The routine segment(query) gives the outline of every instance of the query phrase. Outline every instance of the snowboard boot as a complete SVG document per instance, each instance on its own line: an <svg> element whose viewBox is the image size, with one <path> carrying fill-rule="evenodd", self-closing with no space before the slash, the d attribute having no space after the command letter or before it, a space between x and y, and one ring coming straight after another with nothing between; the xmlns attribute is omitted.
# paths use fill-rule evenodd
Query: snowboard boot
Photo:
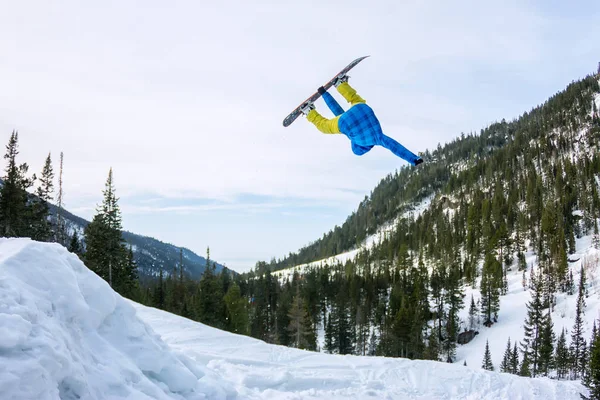
<svg viewBox="0 0 600 400"><path fill-rule="evenodd" d="M336 88L341 84L347 82L348 82L349 76L345 75L347 74L343 74L338 76L337 76L334 81L333 84Z"/></svg>
<svg viewBox="0 0 600 400"><path fill-rule="evenodd" d="M309 102L306 103L302 105L302 106L300 109L301 113L305 116L307 116L310 111L315 109L314 103L313 103L309 101Z"/></svg>

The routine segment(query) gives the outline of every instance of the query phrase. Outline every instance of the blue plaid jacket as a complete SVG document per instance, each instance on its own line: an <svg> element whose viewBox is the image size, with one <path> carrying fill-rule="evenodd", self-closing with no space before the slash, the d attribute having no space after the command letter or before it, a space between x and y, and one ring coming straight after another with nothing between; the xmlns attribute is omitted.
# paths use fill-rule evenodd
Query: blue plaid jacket
<svg viewBox="0 0 600 400"><path fill-rule="evenodd" d="M338 121L340 132L344 134L354 143L361 146L371 146L380 144L380 138L383 133L381 126L372 109L367 104L361 103L353 106L341 115Z"/></svg>
<svg viewBox="0 0 600 400"><path fill-rule="evenodd" d="M394 140L383 133L381 126L372 109L366 103L359 103L352 106L349 110L345 111L330 94L326 92L322 96L330 110L338 117L338 129L351 140L352 150L356 155L362 155L368 152L373 146L378 145L382 146L388 149L397 156L405 160L414 165L416 161L419 157Z"/></svg>

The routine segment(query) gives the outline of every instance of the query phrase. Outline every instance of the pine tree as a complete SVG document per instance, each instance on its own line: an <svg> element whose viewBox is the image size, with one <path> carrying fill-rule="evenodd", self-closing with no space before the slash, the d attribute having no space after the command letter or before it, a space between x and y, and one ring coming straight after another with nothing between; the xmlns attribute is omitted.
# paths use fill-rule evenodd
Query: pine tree
<svg viewBox="0 0 600 400"><path fill-rule="evenodd" d="M571 365L571 374L574 379L579 379L584 371L585 365L585 350L584 325L583 316L585 312L585 276L583 267L582 266L581 271L576 308L575 321L571 333L570 356L572 364Z"/></svg>
<svg viewBox="0 0 600 400"><path fill-rule="evenodd" d="M554 348L555 336L554 334L550 311L545 316L541 332L539 352L539 365L538 372L544 376L548 376L550 370L554 368Z"/></svg>
<svg viewBox="0 0 600 400"><path fill-rule="evenodd" d="M214 273L215 269L215 264L211 264L209 247L207 250L207 263L203 274L198 286L196 310L196 315L199 321L213 327L220 328L224 328L224 309L222 287Z"/></svg>
<svg viewBox="0 0 600 400"><path fill-rule="evenodd" d="M325 351L331 354L333 354L337 351L334 345L334 336L335 334L333 325L331 321L331 314L330 316L327 320L325 330L325 340L324 347Z"/></svg>
<svg viewBox="0 0 600 400"><path fill-rule="evenodd" d="M296 348L305 349L309 346L307 342L307 337L311 332L306 328L310 328L310 321L303 301L299 293L299 286L297 292L293 299L291 308L288 314L289 319L289 323L287 327L291 337L291 346Z"/></svg>
<svg viewBox="0 0 600 400"><path fill-rule="evenodd" d="M491 354L489 348L489 344L487 340L486 339L486 344L484 356L482 363L482 368L489 371L493 371L494 367L491 358Z"/></svg>
<svg viewBox="0 0 600 400"><path fill-rule="evenodd" d="M477 326L476 327L477 317L479 311L476 304L474 300L473 293L471 296L471 301L468 314L468 325L470 330L475 330Z"/></svg>
<svg viewBox="0 0 600 400"><path fill-rule="evenodd" d="M511 368L510 372L515 375L519 373L519 355L517 346L517 342L515 341L511 355L510 360L510 368Z"/></svg>
<svg viewBox="0 0 600 400"><path fill-rule="evenodd" d="M584 383L586 387L590 390L590 395L589 399L600 400L600 335L596 334L595 337L593 335L591 340L590 349L590 358L586 374L586 378Z"/></svg>
<svg viewBox="0 0 600 400"><path fill-rule="evenodd" d="M126 260L122 267L116 270L117 278L115 286L115 290L127 298L133 299L138 291L138 284L137 265L135 261L133 250L131 244L127 251Z"/></svg>
<svg viewBox="0 0 600 400"><path fill-rule="evenodd" d="M565 379L568 375L570 362L569 357L569 352L566 341L566 336L565 329L563 328L557 342L555 353L555 366L557 373L558 379Z"/></svg>
<svg viewBox="0 0 600 400"><path fill-rule="evenodd" d="M49 203L53 198L52 194L53 190L53 180L54 176L50 154L47 155L40 179L40 183L36 191L36 197L31 206L31 239L39 241L50 241L53 237L50 221L48 220L49 214Z"/></svg>
<svg viewBox="0 0 600 400"><path fill-rule="evenodd" d="M228 315L226 328L231 332L245 335L249 334L249 325L247 305L247 301L241 294L240 288L235 282L230 285L226 294L224 297L224 301L226 306Z"/></svg>
<svg viewBox="0 0 600 400"><path fill-rule="evenodd" d="M520 376L527 377L531 377L530 362L529 356L529 352L527 348L526 347L523 351L523 359L520 367L519 374Z"/></svg>
<svg viewBox="0 0 600 400"><path fill-rule="evenodd" d="M490 251L486 256L482 272L480 288L482 296L481 312L484 319L484 325L489 327L495 322L499 309L499 289L501 285L502 269L500 264Z"/></svg>
<svg viewBox="0 0 600 400"><path fill-rule="evenodd" d="M460 288L458 268L453 268L448 275L446 284L445 301L448 306L448 311L445 328L445 339L443 343L443 347L446 357L446 362L453 362L455 356L457 337L460 329L458 313L463 306L463 294Z"/></svg>
<svg viewBox="0 0 600 400"><path fill-rule="evenodd" d="M507 346L500 366L500 371L503 372L508 373L512 373L512 364L511 366L512 351L511 342L509 337L507 342Z"/></svg>
<svg viewBox="0 0 600 400"><path fill-rule="evenodd" d="M114 187L112 168L111 167L105 186L103 202L99 207L91 223L87 225L84 232L85 236L86 250L83 258L87 266L98 275L105 280L118 292L128 292L134 280L128 258L128 252L122 236L121 215Z"/></svg>
<svg viewBox="0 0 600 400"><path fill-rule="evenodd" d="M6 174L3 178L4 183L0 190L0 235L8 237L25 237L31 235L30 225L31 217L31 213L28 203L28 198L27 189L32 186L33 180L26 177L28 170L28 165L25 163L18 165L16 161L16 157L19 153L18 148L18 133L13 131L6 149L6 153L4 157L7 161Z"/></svg>
<svg viewBox="0 0 600 400"><path fill-rule="evenodd" d="M163 275L163 269L161 268L159 273L159 277L153 292L152 301L153 306L160 309L165 309L165 289Z"/></svg>
<svg viewBox="0 0 600 400"><path fill-rule="evenodd" d="M528 351L527 360L531 365L531 372L534 377L538 374L541 341L542 337L542 332L544 321L543 311L544 307L542 296L543 296L543 282L540 276L533 275L531 279L531 299L527 304L527 316L524 325L524 338L522 344L523 352Z"/></svg>
<svg viewBox="0 0 600 400"><path fill-rule="evenodd" d="M440 350L438 335L438 332L435 326L431 330L428 339L426 350L424 355L424 359L437 361L439 360Z"/></svg>
<svg viewBox="0 0 600 400"><path fill-rule="evenodd" d="M68 249L70 252L79 255L81 255L82 251L82 247L79 239L77 231L75 230L71 238Z"/></svg>

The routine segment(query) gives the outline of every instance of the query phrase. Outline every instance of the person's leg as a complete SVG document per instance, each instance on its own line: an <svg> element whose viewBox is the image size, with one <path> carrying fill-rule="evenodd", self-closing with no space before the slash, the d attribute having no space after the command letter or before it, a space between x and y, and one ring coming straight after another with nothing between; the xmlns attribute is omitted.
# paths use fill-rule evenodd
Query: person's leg
<svg viewBox="0 0 600 400"><path fill-rule="evenodd" d="M381 134L380 141L381 145L386 148L390 150L392 153L414 165L419 158L419 157L411 152L402 145L395 140L389 137L384 134Z"/></svg>
<svg viewBox="0 0 600 400"><path fill-rule="evenodd" d="M338 126L338 122L339 116L332 119L328 119L321 116L317 111L313 109L309 112L307 116L307 120L315 125L322 133L329 134L336 134L341 133Z"/></svg>
<svg viewBox="0 0 600 400"><path fill-rule="evenodd" d="M352 150L355 155L360 156L366 153L372 149L373 147L373 145L369 146L364 146L358 145L353 142L351 142L351 146Z"/></svg>
<svg viewBox="0 0 600 400"><path fill-rule="evenodd" d="M360 96L357 93L347 82L345 82L338 85L337 88L338 91L352 106L356 104L363 103L367 102Z"/></svg>

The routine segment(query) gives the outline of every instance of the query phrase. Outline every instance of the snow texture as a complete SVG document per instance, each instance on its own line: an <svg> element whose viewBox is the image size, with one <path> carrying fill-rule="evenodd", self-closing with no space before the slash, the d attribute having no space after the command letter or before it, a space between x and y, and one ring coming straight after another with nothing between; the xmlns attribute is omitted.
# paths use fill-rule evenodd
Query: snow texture
<svg viewBox="0 0 600 400"><path fill-rule="evenodd" d="M584 389L576 382L561 382L549 379L530 379L438 362L385 358L329 355L270 345L256 339L224 332L168 313L136 304L120 297L101 279L87 269L79 259L57 244L36 243L28 239L0 239L0 398L5 399L326 399L562 399L577 399Z"/></svg>

